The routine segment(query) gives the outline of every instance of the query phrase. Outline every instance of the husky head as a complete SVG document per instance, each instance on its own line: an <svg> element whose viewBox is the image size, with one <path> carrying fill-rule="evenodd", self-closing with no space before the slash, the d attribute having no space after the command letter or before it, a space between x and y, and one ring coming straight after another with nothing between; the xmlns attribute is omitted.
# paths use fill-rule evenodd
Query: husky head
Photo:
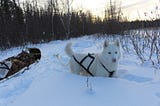
<svg viewBox="0 0 160 106"><path fill-rule="evenodd" d="M104 43L104 48L103 52L107 60L106 61L113 63L117 63L120 58L121 54L120 53L120 44L119 40L116 41L111 43L106 40Z"/></svg>

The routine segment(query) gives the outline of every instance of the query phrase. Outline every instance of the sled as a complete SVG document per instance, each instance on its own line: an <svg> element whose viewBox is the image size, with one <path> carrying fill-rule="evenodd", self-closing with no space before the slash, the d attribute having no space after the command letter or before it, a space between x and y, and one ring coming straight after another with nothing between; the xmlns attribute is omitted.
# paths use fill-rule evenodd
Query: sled
<svg viewBox="0 0 160 106"><path fill-rule="evenodd" d="M11 76L17 75L18 73L22 73L27 70L30 65L38 61L38 59L39 61L41 57L41 53L40 49L36 48L28 48L25 50L21 50L23 51L16 56L13 56L6 59L0 62L0 80L11 78Z"/></svg>

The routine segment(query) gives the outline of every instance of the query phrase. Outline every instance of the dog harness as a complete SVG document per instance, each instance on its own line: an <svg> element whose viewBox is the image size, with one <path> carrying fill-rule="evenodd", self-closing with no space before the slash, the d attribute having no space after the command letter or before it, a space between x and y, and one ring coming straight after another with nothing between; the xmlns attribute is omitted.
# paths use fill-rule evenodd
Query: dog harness
<svg viewBox="0 0 160 106"><path fill-rule="evenodd" d="M73 59L84 69L87 73L93 77L94 77L93 73L91 73L89 69L95 59L94 55L93 57L94 54L87 53L89 54L87 55L80 61L79 62L73 54ZM109 77L112 77L115 71L110 72L102 62L100 60L100 63L105 70L109 73ZM91 58L91 60L87 68L83 65L83 63L87 58Z"/></svg>
<svg viewBox="0 0 160 106"><path fill-rule="evenodd" d="M109 73L109 77L112 77L115 71L110 72L105 66L106 65L102 64L101 60L100 63L105 70Z"/></svg>
<svg viewBox="0 0 160 106"><path fill-rule="evenodd" d="M79 62L73 54L73 56L74 60L84 69L85 69L86 72L93 77L95 76L89 71L89 69L93 62L95 58L96 57L92 56L93 55L88 53L88 55L87 55L80 61ZM88 57L92 59L87 68L82 64Z"/></svg>

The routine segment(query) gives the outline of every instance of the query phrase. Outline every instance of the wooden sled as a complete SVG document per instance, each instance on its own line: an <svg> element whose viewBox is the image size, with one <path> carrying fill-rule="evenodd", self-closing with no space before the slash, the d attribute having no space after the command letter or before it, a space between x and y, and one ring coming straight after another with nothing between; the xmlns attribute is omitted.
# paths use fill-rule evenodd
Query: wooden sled
<svg viewBox="0 0 160 106"><path fill-rule="evenodd" d="M24 52L24 50L16 56L13 56L6 59L1 62L0 63L0 80L7 78L10 76L12 76L22 70L23 68L28 67L32 64L39 60L40 60L41 56L41 52L40 49L36 48L30 48L26 49Z"/></svg>

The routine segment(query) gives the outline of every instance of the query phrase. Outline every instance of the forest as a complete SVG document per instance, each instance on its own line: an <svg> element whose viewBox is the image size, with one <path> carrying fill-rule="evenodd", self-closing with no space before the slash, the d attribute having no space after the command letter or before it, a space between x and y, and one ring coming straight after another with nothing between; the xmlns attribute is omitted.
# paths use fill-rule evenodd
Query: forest
<svg viewBox="0 0 160 106"><path fill-rule="evenodd" d="M103 34L124 34L125 31L135 29L151 28L155 27L156 28L160 26L160 17L151 19L152 20L140 20L130 21L123 17L121 8L118 8L121 6L117 6L115 2L111 2L105 10L105 16L103 20L99 17L94 17L90 11L84 12L81 10L77 11L72 9L69 0L64 1L62 6L61 4L61 7L58 1L59 0L49 0L45 6L39 6L37 1L36 0L31 2L27 1L20 3L19 0L0 0L0 50L2 50L13 47L22 46L28 44L33 44L47 42L54 40L57 40L68 39L72 37L78 37L84 35L88 35L98 33L102 35L103 37Z"/></svg>

